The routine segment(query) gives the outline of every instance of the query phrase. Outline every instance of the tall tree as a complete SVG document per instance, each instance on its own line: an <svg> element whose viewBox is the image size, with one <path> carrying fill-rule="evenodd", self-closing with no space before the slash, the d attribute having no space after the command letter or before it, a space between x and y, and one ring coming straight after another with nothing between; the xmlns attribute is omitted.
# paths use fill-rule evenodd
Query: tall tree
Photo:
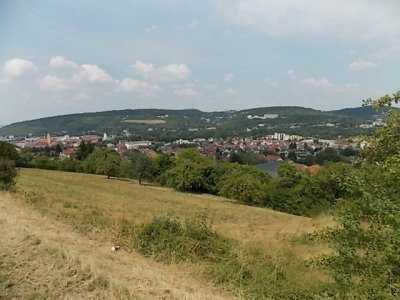
<svg viewBox="0 0 400 300"><path fill-rule="evenodd" d="M143 180L150 180L154 179L155 173L156 171L154 163L147 155L138 151L136 151L128 155L129 160L131 160L132 164L133 172L133 176L138 179L139 184L141 185Z"/></svg>
<svg viewBox="0 0 400 300"><path fill-rule="evenodd" d="M79 146L76 153L76 157L77 159L82 161L84 160L94 151L95 147L94 145L90 143L86 143L85 141L82 141Z"/></svg>
<svg viewBox="0 0 400 300"><path fill-rule="evenodd" d="M0 158L16 161L19 157L18 153L14 145L10 144L6 142L0 141Z"/></svg>

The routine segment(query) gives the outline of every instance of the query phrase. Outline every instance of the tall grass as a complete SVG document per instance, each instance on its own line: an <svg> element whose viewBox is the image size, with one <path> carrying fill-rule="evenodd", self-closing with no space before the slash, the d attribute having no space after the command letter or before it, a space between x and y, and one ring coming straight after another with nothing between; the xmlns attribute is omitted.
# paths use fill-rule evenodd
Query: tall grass
<svg viewBox="0 0 400 300"><path fill-rule="evenodd" d="M225 238L214 231L205 215L190 219L182 219L169 215L156 217L150 222L142 225L131 231L133 240L131 245L143 255L152 257L165 263L194 262L207 262L206 276L217 284L229 289L244 298L251 299L315 299L323 290L309 284L298 278L293 278L292 274L293 268L307 268L304 264L295 264L289 259L275 260L257 247L245 247L233 240Z"/></svg>

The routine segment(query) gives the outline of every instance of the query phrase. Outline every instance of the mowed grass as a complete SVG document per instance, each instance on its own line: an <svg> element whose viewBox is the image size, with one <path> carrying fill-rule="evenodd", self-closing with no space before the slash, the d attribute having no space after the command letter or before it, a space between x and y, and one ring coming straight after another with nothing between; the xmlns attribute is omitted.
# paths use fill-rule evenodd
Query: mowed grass
<svg viewBox="0 0 400 300"><path fill-rule="evenodd" d="M98 218L94 222L101 226L110 226L114 221L122 219L138 224L149 222L156 216L171 214L181 217L192 217L204 212L208 214L216 230L225 236L236 239L243 243L256 243L270 250L291 247L296 247L298 254L307 256L320 250L292 242L297 237L326 225L330 219L323 218L313 219L289 215L263 208L249 207L227 199L214 196L180 193L170 189L154 186L141 186L134 182L113 179L109 180L102 176L31 169L24 169L20 172L17 188L20 194L24 193L31 197L31 201L38 201L42 209L54 216L71 216L71 222L91 222L90 218Z"/></svg>

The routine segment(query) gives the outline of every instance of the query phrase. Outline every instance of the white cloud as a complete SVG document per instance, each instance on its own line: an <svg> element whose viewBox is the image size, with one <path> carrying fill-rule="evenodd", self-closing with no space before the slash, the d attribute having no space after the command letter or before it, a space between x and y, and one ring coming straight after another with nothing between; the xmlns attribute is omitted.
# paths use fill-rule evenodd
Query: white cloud
<svg viewBox="0 0 400 300"><path fill-rule="evenodd" d="M301 81L301 83L307 86L315 88L323 88L332 87L333 85L328 79L324 78L319 78L321 79L311 77L310 78L306 78Z"/></svg>
<svg viewBox="0 0 400 300"><path fill-rule="evenodd" d="M135 71L141 76L146 79L156 82L166 82L183 81L188 79L191 75L191 71L186 64L173 64L157 67L152 64L145 63L141 61L136 61L135 65L133 66Z"/></svg>
<svg viewBox="0 0 400 300"><path fill-rule="evenodd" d="M104 70L98 66L96 65L91 65L85 64L80 66L80 71L74 75L73 81L77 82L81 82L98 83L108 83L113 82L113 80L111 76Z"/></svg>
<svg viewBox="0 0 400 300"><path fill-rule="evenodd" d="M352 71L361 71L377 67L377 64L373 62L361 59L357 59L349 65L349 69Z"/></svg>
<svg viewBox="0 0 400 300"><path fill-rule="evenodd" d="M5 62L4 69L3 69L5 77L8 79L15 79L21 77L25 75L33 72L37 70L36 66L33 62L19 58L14 58Z"/></svg>
<svg viewBox="0 0 400 300"><path fill-rule="evenodd" d="M51 58L49 62L49 66L53 68L77 68L79 67L78 64L61 56L56 56L52 58Z"/></svg>
<svg viewBox="0 0 400 300"><path fill-rule="evenodd" d="M194 29L201 23L196 19L194 19L189 23L188 28L190 29Z"/></svg>
<svg viewBox="0 0 400 300"><path fill-rule="evenodd" d="M151 84L145 81L133 79L131 78L126 78L119 83L121 90L125 91L126 92L137 92L141 94L149 96L160 90L159 86Z"/></svg>
<svg viewBox="0 0 400 300"><path fill-rule="evenodd" d="M158 26L156 25L152 25L148 27L144 30L148 33L153 32L153 31L157 31L158 30Z"/></svg>
<svg viewBox="0 0 400 300"><path fill-rule="evenodd" d="M296 74L294 70L290 69L291 70L287 70L289 71L287 72L290 79L296 79Z"/></svg>
<svg viewBox="0 0 400 300"><path fill-rule="evenodd" d="M69 89L70 87L67 80L55 76L47 75L45 76L39 80L39 86L41 90L52 91L60 91Z"/></svg>
<svg viewBox="0 0 400 300"><path fill-rule="evenodd" d="M266 84L274 88L277 88L279 84L278 83L278 82L270 78L265 78L265 80L264 80Z"/></svg>
<svg viewBox="0 0 400 300"><path fill-rule="evenodd" d="M224 81L227 82L231 82L235 77L235 75L231 73L227 73L224 77Z"/></svg>
<svg viewBox="0 0 400 300"><path fill-rule="evenodd" d="M183 89L178 89L174 91L174 94L178 96L185 97L194 97L199 95L199 94L195 89L191 88L181 88Z"/></svg>
<svg viewBox="0 0 400 300"><path fill-rule="evenodd" d="M233 89L233 88L229 88L225 90L225 93L229 95L236 95L237 94L236 90Z"/></svg>
<svg viewBox="0 0 400 300"><path fill-rule="evenodd" d="M216 0L217 11L230 23L255 29L274 36L317 35L321 36L332 35L347 38L382 38L391 39L400 35L400 20L397 15L400 10L400 2L396 0L327 0L323 1L307 0Z"/></svg>

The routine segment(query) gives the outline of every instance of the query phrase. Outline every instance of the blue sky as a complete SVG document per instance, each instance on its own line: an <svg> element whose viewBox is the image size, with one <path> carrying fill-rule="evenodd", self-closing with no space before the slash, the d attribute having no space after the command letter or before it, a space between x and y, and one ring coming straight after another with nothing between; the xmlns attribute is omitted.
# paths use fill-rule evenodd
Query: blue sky
<svg viewBox="0 0 400 300"><path fill-rule="evenodd" d="M58 114L128 108L198 108L204 110L221 110L278 105L299 105L325 110L359 105L362 99L392 92L399 88L398 71L400 60L400 2L395 0L327 0L323 1L303 0L141 0L98 1L92 0L69 1L59 0L0 0L0 124Z"/></svg>

